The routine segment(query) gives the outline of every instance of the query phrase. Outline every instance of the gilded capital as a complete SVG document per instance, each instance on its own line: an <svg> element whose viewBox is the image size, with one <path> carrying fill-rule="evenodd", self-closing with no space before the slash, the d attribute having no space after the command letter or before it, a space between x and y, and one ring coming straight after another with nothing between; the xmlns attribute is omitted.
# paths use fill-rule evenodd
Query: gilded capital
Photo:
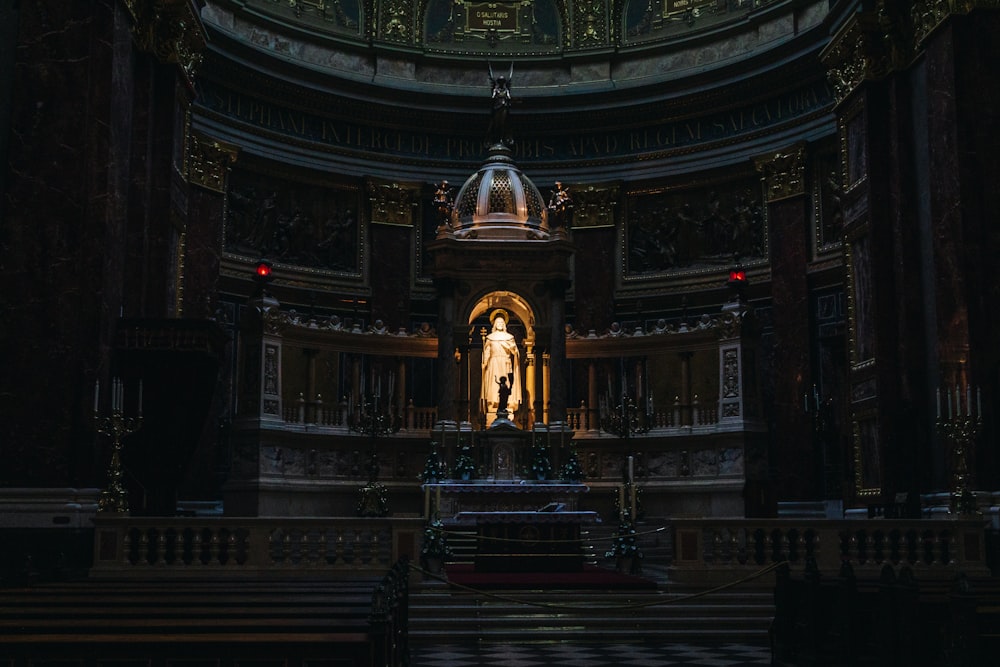
<svg viewBox="0 0 1000 667"><path fill-rule="evenodd" d="M160 62L177 64L188 86L193 88L193 78L197 67L200 63L207 41L207 36L193 0L123 0L123 4L133 19L133 34L136 45L139 50L153 54Z"/></svg>
<svg viewBox="0 0 1000 667"><path fill-rule="evenodd" d="M886 32L884 19L870 12L855 15L835 34L830 43L820 54L820 58L828 70L828 78L838 103L842 101L864 81L882 78L893 69L894 42Z"/></svg>
<svg viewBox="0 0 1000 667"><path fill-rule="evenodd" d="M966 14L975 9L982 8L1000 8L1000 0L914 0L911 9L911 18L914 34L914 42L918 47L929 34L949 16L959 14Z"/></svg>
<svg viewBox="0 0 1000 667"><path fill-rule="evenodd" d="M230 166L237 160L239 149L235 145L227 143L197 132L193 132L188 135L185 169L188 182L214 192L224 193L226 189L226 179Z"/></svg>
<svg viewBox="0 0 1000 667"><path fill-rule="evenodd" d="M764 184L766 201L771 202L805 194L805 172L806 152L804 143L799 143L787 149L755 158L754 162Z"/></svg>

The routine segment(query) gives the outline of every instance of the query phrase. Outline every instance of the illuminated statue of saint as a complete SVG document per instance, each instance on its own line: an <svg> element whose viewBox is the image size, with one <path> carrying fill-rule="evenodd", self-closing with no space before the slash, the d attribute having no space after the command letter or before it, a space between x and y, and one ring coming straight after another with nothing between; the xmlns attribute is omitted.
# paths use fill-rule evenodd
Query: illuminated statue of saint
<svg viewBox="0 0 1000 667"><path fill-rule="evenodd" d="M485 410L488 416L495 415L501 403L501 384L505 384L504 391L509 391L506 402L507 415L513 415L517 410L522 400L522 389L520 371L520 353L513 335L506 330L507 316L506 311L498 309L491 314L492 330L484 339L482 362L482 396ZM500 383L501 377L506 379L504 383Z"/></svg>

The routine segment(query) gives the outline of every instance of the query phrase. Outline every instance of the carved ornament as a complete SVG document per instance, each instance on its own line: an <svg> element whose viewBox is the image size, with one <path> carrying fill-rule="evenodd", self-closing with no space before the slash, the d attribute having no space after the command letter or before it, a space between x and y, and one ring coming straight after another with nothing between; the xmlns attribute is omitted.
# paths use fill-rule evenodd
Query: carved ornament
<svg viewBox="0 0 1000 667"><path fill-rule="evenodd" d="M882 78L894 68L892 53L896 52L891 46L891 41L878 17L870 13L856 15L843 26L820 55L821 60L827 68L829 81L833 89L837 103L841 102L864 81Z"/></svg>
<svg viewBox="0 0 1000 667"><path fill-rule="evenodd" d="M608 4L601 0L577 0L573 9L575 37L575 45L580 48L605 44L610 42L608 31L607 9Z"/></svg>
<svg viewBox="0 0 1000 667"><path fill-rule="evenodd" d="M186 174L188 182L214 192L225 193L227 177L231 165L236 161L239 151L238 147L197 132L193 132L188 135L186 162Z"/></svg>
<svg viewBox="0 0 1000 667"><path fill-rule="evenodd" d="M367 182L367 190L371 207L371 222L378 223L410 226L414 225L414 213L419 205L420 192L417 187L404 185L394 182L383 182L372 179Z"/></svg>
<svg viewBox="0 0 1000 667"><path fill-rule="evenodd" d="M788 149L765 156L755 158L754 162L764 184L766 200L772 202L787 198L805 194L805 175L806 152L804 143L800 143Z"/></svg>
<svg viewBox="0 0 1000 667"><path fill-rule="evenodd" d="M619 196L619 185L590 185L573 188L574 203L573 228L610 226L614 226L616 221L615 212Z"/></svg>
<svg viewBox="0 0 1000 667"><path fill-rule="evenodd" d="M153 54L160 62L177 64L189 88L193 90L193 80L207 42L207 36L193 0L157 0L144 2L140 0L124 0L125 7L133 19L133 37L138 49Z"/></svg>
<svg viewBox="0 0 1000 667"><path fill-rule="evenodd" d="M409 44L414 40L411 27L414 23L413 13L414 9L414 3L407 0L382 0L379 5L378 37L387 42L403 44Z"/></svg>

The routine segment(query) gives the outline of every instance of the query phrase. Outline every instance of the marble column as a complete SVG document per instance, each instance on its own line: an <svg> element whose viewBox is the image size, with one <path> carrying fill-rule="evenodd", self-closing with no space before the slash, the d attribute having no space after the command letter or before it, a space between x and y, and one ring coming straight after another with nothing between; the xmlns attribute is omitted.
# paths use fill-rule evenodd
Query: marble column
<svg viewBox="0 0 1000 667"><path fill-rule="evenodd" d="M588 360L587 373L588 371L588 390L587 431L596 432L599 427L599 405L597 381L597 369L595 360Z"/></svg>
<svg viewBox="0 0 1000 667"><path fill-rule="evenodd" d="M550 392L548 404L549 408L548 423L565 423L568 397L566 353L566 341L564 328L565 322L565 293L569 283L560 280L552 281L550 286L551 298L550 318L549 381Z"/></svg>
<svg viewBox="0 0 1000 667"><path fill-rule="evenodd" d="M437 329L438 339L438 356L437 360L438 376L436 403L438 407L438 423L453 423L457 420L458 368L454 358L455 345L454 326L455 309L454 286L452 280L442 279L437 281L439 304Z"/></svg>
<svg viewBox="0 0 1000 667"><path fill-rule="evenodd" d="M771 249L771 281L773 317L782 324L776 331L775 348L780 351L775 357L774 382L774 429L779 434L774 443L775 487L781 490L783 500L819 500L822 488L820 458L814 450L810 418L803 411L802 395L813 383L810 367L810 310L807 268L810 250L808 230L813 229L804 178L808 152L803 143L755 159L764 184Z"/></svg>

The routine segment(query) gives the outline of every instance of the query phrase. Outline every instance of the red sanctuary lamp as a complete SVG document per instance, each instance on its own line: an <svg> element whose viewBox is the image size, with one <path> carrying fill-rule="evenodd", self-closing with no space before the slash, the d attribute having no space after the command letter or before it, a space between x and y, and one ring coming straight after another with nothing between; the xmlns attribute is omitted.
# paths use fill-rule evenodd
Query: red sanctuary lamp
<svg viewBox="0 0 1000 667"><path fill-rule="evenodd" d="M255 292L257 296L268 296L266 290L266 285L272 280L272 265L269 260L262 258L256 263L254 271L254 280L257 285Z"/></svg>
<svg viewBox="0 0 1000 667"><path fill-rule="evenodd" d="M734 304L744 304L746 288L749 284L745 269L738 263L735 267L730 269L727 285L734 294L735 298Z"/></svg>

